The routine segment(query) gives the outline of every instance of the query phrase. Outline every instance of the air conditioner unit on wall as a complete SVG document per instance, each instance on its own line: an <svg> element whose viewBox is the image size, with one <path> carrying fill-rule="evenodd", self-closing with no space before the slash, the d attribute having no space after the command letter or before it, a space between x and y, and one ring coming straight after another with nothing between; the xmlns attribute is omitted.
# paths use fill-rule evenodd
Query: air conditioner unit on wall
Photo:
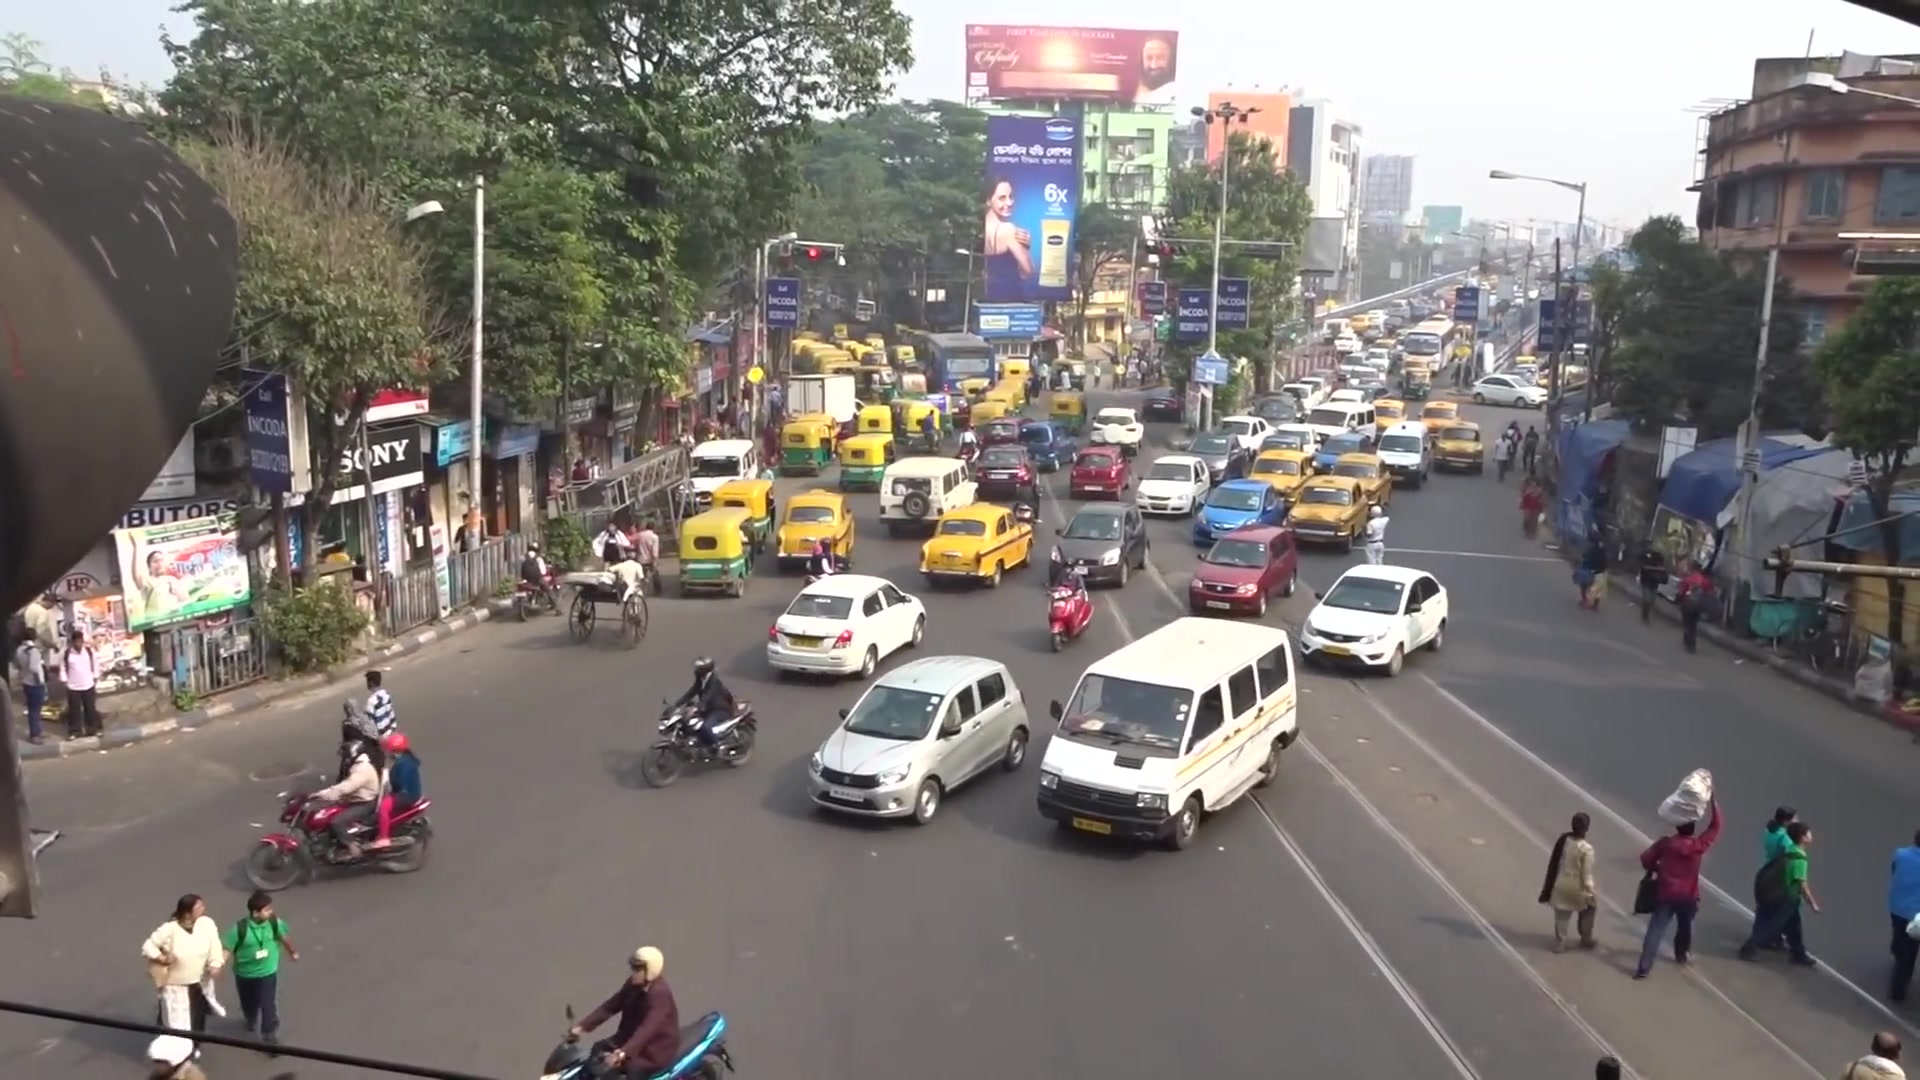
<svg viewBox="0 0 1920 1080"><path fill-rule="evenodd" d="M194 456L196 473L208 476L230 475L246 469L250 464L249 452L244 434L218 438L204 439L196 443Z"/></svg>

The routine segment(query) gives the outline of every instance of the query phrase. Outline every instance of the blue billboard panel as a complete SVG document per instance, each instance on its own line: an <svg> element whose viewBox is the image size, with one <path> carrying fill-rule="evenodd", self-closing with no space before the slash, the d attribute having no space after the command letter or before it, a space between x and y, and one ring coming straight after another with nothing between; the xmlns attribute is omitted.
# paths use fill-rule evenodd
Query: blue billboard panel
<svg viewBox="0 0 1920 1080"><path fill-rule="evenodd" d="M1209 289L1177 289L1174 317L1173 335L1175 339L1184 341L1203 340L1210 334L1211 294Z"/></svg>
<svg viewBox="0 0 1920 1080"><path fill-rule="evenodd" d="M1477 286L1462 285L1455 290L1452 318L1454 322L1477 323L1479 318L1481 289Z"/></svg>
<svg viewBox="0 0 1920 1080"><path fill-rule="evenodd" d="M995 117L989 118L982 250L985 263L985 299L992 302L1065 301L1071 299L1074 232L1080 188L1081 123L1074 117Z"/></svg>
<svg viewBox="0 0 1920 1080"><path fill-rule="evenodd" d="M977 304L975 305L974 330L980 337L992 340L1035 340L1041 335L1043 326L1043 310L1040 304Z"/></svg>
<svg viewBox="0 0 1920 1080"><path fill-rule="evenodd" d="M1245 278L1220 278L1218 290L1218 328L1224 330L1246 329L1250 327L1250 280Z"/></svg>
<svg viewBox="0 0 1920 1080"><path fill-rule="evenodd" d="M801 281L797 278L773 277L765 281L765 322L769 329L799 330L801 323Z"/></svg>
<svg viewBox="0 0 1920 1080"><path fill-rule="evenodd" d="M1225 358L1210 350L1194 360L1191 366L1191 381L1199 385L1224 386L1231 382L1231 365Z"/></svg>
<svg viewBox="0 0 1920 1080"><path fill-rule="evenodd" d="M1149 281L1141 283L1141 294L1140 298L1143 316L1157 316L1166 313L1168 294L1167 282L1162 281Z"/></svg>

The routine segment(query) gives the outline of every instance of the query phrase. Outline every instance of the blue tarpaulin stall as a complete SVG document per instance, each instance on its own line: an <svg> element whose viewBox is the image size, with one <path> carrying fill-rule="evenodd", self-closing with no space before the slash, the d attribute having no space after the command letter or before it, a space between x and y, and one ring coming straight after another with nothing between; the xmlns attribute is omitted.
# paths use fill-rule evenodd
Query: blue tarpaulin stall
<svg viewBox="0 0 1920 1080"><path fill-rule="evenodd" d="M1874 514L1870 499L1865 491L1856 491L1849 499L1840 517L1833 543L1850 551L1879 555L1881 551L1880 519ZM1920 492L1895 491L1891 499L1890 514L1899 517L1902 563L1909 565L1920 562Z"/></svg>
<svg viewBox="0 0 1920 1080"><path fill-rule="evenodd" d="M1600 420L1561 429L1556 448L1559 474L1552 524L1555 533L1566 544L1581 544L1592 526L1592 500L1597 491L1599 477L1607 457L1630 436L1631 428L1626 421Z"/></svg>
<svg viewBox="0 0 1920 1080"><path fill-rule="evenodd" d="M1730 505L1741 484L1738 439L1728 438L1702 444L1673 462L1659 495L1659 505L1673 513L1708 526L1717 525L1720 514ZM1831 448L1823 446L1809 446L1764 436L1761 441L1761 467L1763 472L1797 461L1827 453Z"/></svg>

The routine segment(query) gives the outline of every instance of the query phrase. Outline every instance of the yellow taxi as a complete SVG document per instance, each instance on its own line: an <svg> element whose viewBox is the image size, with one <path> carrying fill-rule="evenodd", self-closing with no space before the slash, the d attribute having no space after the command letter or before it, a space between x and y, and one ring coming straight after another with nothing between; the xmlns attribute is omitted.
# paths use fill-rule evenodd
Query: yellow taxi
<svg viewBox="0 0 1920 1080"><path fill-rule="evenodd" d="M1391 491L1391 472L1382 462L1377 454L1369 453L1341 454L1335 461L1329 475L1337 477L1346 477L1359 481L1370 503L1384 507L1390 505Z"/></svg>
<svg viewBox="0 0 1920 1080"><path fill-rule="evenodd" d="M991 587L999 585L1002 573L1031 563L1034 532L1030 524L1017 520L1009 509L986 503L976 503L946 512L937 522L933 537L923 544L920 569L930 586L943 580L972 579Z"/></svg>
<svg viewBox="0 0 1920 1080"><path fill-rule="evenodd" d="M1377 435L1383 435L1392 427L1406 419L1407 406L1404 401L1391 398L1381 398L1373 402L1375 412Z"/></svg>
<svg viewBox="0 0 1920 1080"><path fill-rule="evenodd" d="M1265 481L1291 505L1299 490L1313 475L1312 455L1304 451L1277 449L1260 452L1249 468L1248 478Z"/></svg>
<svg viewBox="0 0 1920 1080"><path fill-rule="evenodd" d="M1433 462L1436 469L1480 473L1484 472L1484 447L1479 426L1471 422L1457 420L1437 428Z"/></svg>
<svg viewBox="0 0 1920 1080"><path fill-rule="evenodd" d="M1293 529L1299 542L1337 544L1350 551L1363 532L1371 502L1358 480L1348 476L1322 475L1310 479L1300 487L1297 498L1290 506L1287 522Z"/></svg>
<svg viewBox="0 0 1920 1080"><path fill-rule="evenodd" d="M1421 423L1426 427L1429 438L1435 438L1440 429L1459 421L1459 405L1452 401L1429 401L1423 405L1419 418Z"/></svg>
<svg viewBox="0 0 1920 1080"><path fill-rule="evenodd" d="M780 570L796 569L805 565L817 541L826 540L838 560L849 560L855 544L855 521L845 496L833 491L814 489L794 496L789 500L777 531L777 556Z"/></svg>

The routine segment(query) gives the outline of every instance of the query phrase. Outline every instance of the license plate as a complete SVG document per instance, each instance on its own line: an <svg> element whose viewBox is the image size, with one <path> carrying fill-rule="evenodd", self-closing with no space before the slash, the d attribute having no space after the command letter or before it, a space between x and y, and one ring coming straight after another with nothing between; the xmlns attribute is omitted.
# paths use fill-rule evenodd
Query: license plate
<svg viewBox="0 0 1920 1080"><path fill-rule="evenodd" d="M1009 472L995 472L988 474L988 478L996 480L1012 480L1016 478L1017 474Z"/></svg>
<svg viewBox="0 0 1920 1080"><path fill-rule="evenodd" d="M856 803L864 801L864 797L860 792L849 789L836 787L827 787L827 794L832 798Z"/></svg>
<svg viewBox="0 0 1920 1080"><path fill-rule="evenodd" d="M949 553L944 555L944 560L949 563L958 563L962 561L963 556L955 553Z"/></svg>
<svg viewBox="0 0 1920 1080"><path fill-rule="evenodd" d="M824 639L819 637L790 636L788 639L790 644L796 647L805 648L818 648Z"/></svg>
<svg viewBox="0 0 1920 1080"><path fill-rule="evenodd" d="M1322 647L1322 652L1329 655L1344 656L1351 656L1353 652L1349 649L1341 646L1328 645Z"/></svg>
<svg viewBox="0 0 1920 1080"><path fill-rule="evenodd" d="M1112 831L1112 826L1106 823L1084 818L1073 817L1070 824L1076 829L1100 835L1110 835Z"/></svg>
<svg viewBox="0 0 1920 1080"><path fill-rule="evenodd" d="M1205 602L1206 607L1214 609L1230 609L1231 605L1225 601L1214 601L1210 600Z"/></svg>

